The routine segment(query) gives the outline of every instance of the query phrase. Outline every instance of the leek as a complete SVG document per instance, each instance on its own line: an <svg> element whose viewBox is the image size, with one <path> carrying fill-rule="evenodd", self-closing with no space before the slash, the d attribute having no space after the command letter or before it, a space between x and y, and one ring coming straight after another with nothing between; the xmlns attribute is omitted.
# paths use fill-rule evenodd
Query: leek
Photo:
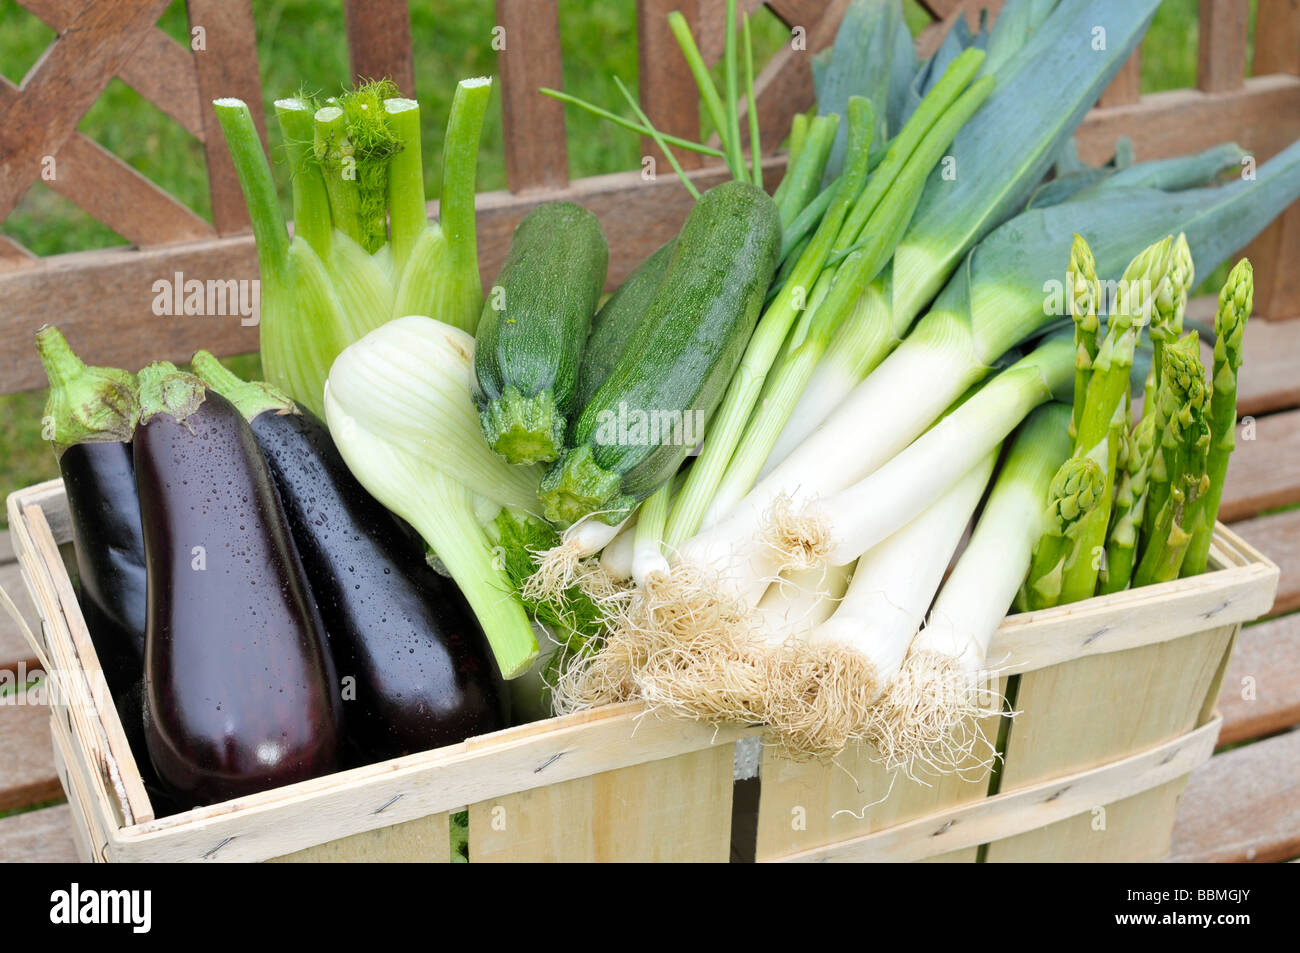
<svg viewBox="0 0 1300 953"><path fill-rule="evenodd" d="M1000 713L1000 702L984 689L990 674L985 670L987 650L1029 568L1033 546L1041 535L1045 503L1052 477L1069 454L1069 405L1055 401L1035 411L1017 433L968 544L936 598L928 622L914 641L899 677L894 680L874 715L871 734L885 762L911 773L918 767L941 770L969 768L972 760L986 762L977 749L984 739L973 719Z"/></svg>
<svg viewBox="0 0 1300 953"><path fill-rule="evenodd" d="M864 657L871 682L867 697L874 703L901 667L909 647L920 627L992 474L998 455L995 449L918 516L859 558L847 592L832 616L812 632L808 640L811 646L848 646Z"/></svg>
<svg viewBox="0 0 1300 953"><path fill-rule="evenodd" d="M1159 0L1104 0L1094 3L1062 2L1048 13L1049 3L1007 3L990 37L990 49L999 52L983 69L997 84L981 111L959 132L949 152L958 174L950 176L951 164L932 173L906 235L895 251L893 263L862 293L872 299L842 326L809 388L773 449L773 462L779 462L815 430L865 376L896 348L924 306L936 296L970 247L1022 208L1050 166L1053 158L1138 43ZM1089 39L1098 27L1106 29L1106 50L1092 50ZM952 399L936 401L941 409Z"/></svg>
<svg viewBox="0 0 1300 953"><path fill-rule="evenodd" d="M977 246L906 340L849 394L819 428L762 478L747 499L759 513L784 492L806 497L838 490L870 473L920 434L1012 346L1036 333L1065 310L1065 293L1056 274L1072 233L1088 235L1099 273L1116 273L1144 247L1169 235L1185 231L1200 271L1211 270L1264 229L1278 209L1300 197L1300 143L1295 143L1259 168L1257 179L1218 187L1171 192L1122 188L1108 190L1091 201L1030 209L1003 225ZM842 459L843 468L818 467L818 460ZM857 451L846 453L846 441Z"/></svg>
<svg viewBox="0 0 1300 953"><path fill-rule="evenodd" d="M512 467L493 454L481 438L471 397L474 339L463 331L426 317L408 316L391 321L344 349L333 364L324 392L325 418L345 463L368 492L418 531L466 596L489 641L504 678L514 678L528 669L539 650L529 619L484 530L505 505L525 509L534 503L540 469Z"/></svg>
<svg viewBox="0 0 1300 953"><path fill-rule="evenodd" d="M1150 243L1183 230L1196 253L1198 269L1210 269L1262 231L1278 208L1300 197L1300 146L1298 142L1261 167L1256 181L1168 194L1157 190L1116 188L1089 202L1037 208L1021 214L980 243L904 343L877 368L809 439L761 480L724 518L680 547L678 562L717 571L719 587L752 602L762 595L757 580L770 577L782 560L799 565L798 544L810 539L824 545L802 520L776 553L769 546L773 530L815 498L828 498L866 477L909 445L970 387L984 377L1008 349L1033 334L1065 310L1064 290L1055 275L1073 233L1090 235L1099 273L1114 273ZM1073 344L1068 342L1070 373L1073 377Z"/></svg>
<svg viewBox="0 0 1300 953"><path fill-rule="evenodd" d="M390 319L410 314L433 316L472 333L482 307L474 215L475 170L479 138L490 89L489 78L462 80L453 99L444 146L439 223L427 222L417 102L396 97L396 88L386 82L369 83L322 104L300 97L275 103L292 175L295 235L290 239L277 201L271 171L246 104L236 99L218 99L214 103L252 219L262 281L260 324L262 358L267 380L319 415L324 383L333 360L346 346Z"/></svg>
<svg viewBox="0 0 1300 953"><path fill-rule="evenodd" d="M825 562L836 566L859 556L914 519L1010 434L1035 407L1052 398L1059 400L1069 395L1073 370L1073 348L1068 338L1056 337L1004 371L890 461L854 485L809 507L808 516L826 536Z"/></svg>

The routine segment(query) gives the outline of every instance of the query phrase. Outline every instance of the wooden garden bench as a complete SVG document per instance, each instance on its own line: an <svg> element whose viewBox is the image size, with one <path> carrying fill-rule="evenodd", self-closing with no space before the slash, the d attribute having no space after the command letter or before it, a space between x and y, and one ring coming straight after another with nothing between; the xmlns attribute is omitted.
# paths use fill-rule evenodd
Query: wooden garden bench
<svg viewBox="0 0 1300 953"><path fill-rule="evenodd" d="M255 278L256 260L241 196L208 100L238 94L262 117L252 18L247 0L188 0L190 22L205 27L207 53L192 53L153 26L169 0L19 0L20 4L60 34L19 87L0 80L0 220L37 177L42 157L56 155L60 176L50 185L135 244L128 247L39 258L0 235L0 394L32 389L45 383L32 347L32 331L54 316L88 362L133 367L162 356L183 362L200 345L226 355L256 349L256 331L233 318L200 321L148 318L146 292L156 276ZM1241 439L1230 468L1221 516L1281 566L1280 587L1269 619L1242 631L1220 697L1223 749L1193 776L1182 799L1170 857L1174 860L1286 860L1300 855L1300 575L1300 508L1300 462L1300 203L1248 249L1261 281L1247 338L1239 411L1254 420L1254 439ZM1080 155L1093 163L1107 158L1120 134L1130 136L1141 160L1181 154L1232 138L1263 160L1300 136L1300 0L1259 0L1252 76L1246 77L1248 0L1201 0L1198 88L1139 96L1139 53L1126 65L1079 130ZM535 94L539 85L562 86L557 0L496 0L496 22L507 29L500 67L509 191L480 195L480 248L484 276L495 275L515 222L537 202L567 197L596 211L612 239L611 284L675 230L687 211L688 195L669 177L646 183L637 171L569 182L562 105ZM113 76L122 78L203 141L207 156L214 221L202 219L76 130L77 122ZM0 709L0 813L32 808L0 818L0 861L74 859L70 816L53 766L47 714L39 705L1 704ZM665 13L678 8L694 23L706 58L721 55L722 0L638 0L637 19L644 110L663 131L698 134L697 95L665 24ZM784 50L760 77L758 106L773 169L782 167L775 134L813 101L809 55L829 43L848 0L768 0L779 19L806 32L807 51ZM357 76L391 75L408 95L415 94L407 0L344 0L352 65ZM931 50L956 17L1001 5L997 0L921 0L935 22L917 42ZM0 615L0 676L9 681L37 666L13 623ZM0 532L0 582L36 624L7 535ZM702 187L726 174L688 153L681 158ZM1212 299L1193 301L1194 317L1212 317Z"/></svg>

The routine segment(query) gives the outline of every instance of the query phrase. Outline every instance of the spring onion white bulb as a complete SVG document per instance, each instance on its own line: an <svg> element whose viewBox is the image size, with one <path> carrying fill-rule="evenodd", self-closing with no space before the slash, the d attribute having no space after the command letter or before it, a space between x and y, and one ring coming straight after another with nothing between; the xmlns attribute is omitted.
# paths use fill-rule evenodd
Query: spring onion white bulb
<svg viewBox="0 0 1300 953"><path fill-rule="evenodd" d="M1054 397L1069 397L1074 368L1074 347L1068 336L1055 337L987 383L981 389L895 457L851 487L804 508L809 538L797 544L812 551L825 549L824 561L835 566L853 560L918 516L1015 429L1035 407Z"/></svg>

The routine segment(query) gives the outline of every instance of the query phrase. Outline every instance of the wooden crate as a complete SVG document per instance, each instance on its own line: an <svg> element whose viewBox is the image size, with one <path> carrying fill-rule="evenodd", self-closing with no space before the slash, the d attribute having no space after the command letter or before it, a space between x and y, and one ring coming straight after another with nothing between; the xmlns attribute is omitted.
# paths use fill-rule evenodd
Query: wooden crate
<svg viewBox="0 0 1300 953"><path fill-rule="evenodd" d="M55 480L10 495L8 512L16 553L42 623L31 641L52 679L51 728L58 772L73 810L80 855L96 861L449 860L448 814L468 807L473 860L727 860L732 848L734 743L758 730L714 727L651 715L637 705L622 705L513 728L449 746L157 819L113 707L97 688L103 677L58 546L71 539L63 482ZM1278 568L1220 524L1208 574L1005 620L991 648L1020 713L1005 726L1005 759L992 797L988 782L947 778L928 787L886 776L863 750L844 755L835 764L786 762L767 752L762 763L756 850L758 860L892 860L1159 859L1167 852L1175 805L1188 774L1211 756L1220 725L1213 709L1237 629L1268 611L1277 588Z"/></svg>

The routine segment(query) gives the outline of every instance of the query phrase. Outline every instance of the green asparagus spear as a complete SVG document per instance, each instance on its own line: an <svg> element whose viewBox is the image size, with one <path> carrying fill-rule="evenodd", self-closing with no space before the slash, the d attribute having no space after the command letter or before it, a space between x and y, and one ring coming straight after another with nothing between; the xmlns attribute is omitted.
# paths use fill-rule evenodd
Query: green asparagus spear
<svg viewBox="0 0 1300 953"><path fill-rule="evenodd" d="M1134 586L1144 586L1177 578L1191 540L1190 519L1197 508L1196 504L1208 491L1210 480L1206 470L1211 443L1211 429L1206 413L1209 408L1209 396L1204 384L1197 336L1193 333L1165 350L1167 354L1186 349L1188 372L1197 375L1185 392L1186 401L1170 415L1162 435L1152 471L1152 486L1148 506L1159 506L1134 577ZM1176 372L1177 362L1166 360L1162 374Z"/></svg>
<svg viewBox="0 0 1300 953"><path fill-rule="evenodd" d="M1128 429L1129 377L1139 334L1150 319L1156 291L1165 278L1170 263L1172 240L1170 236L1140 252L1125 270L1087 384L1084 410L1077 431L1073 456L1090 456L1105 472L1105 487L1102 498L1087 517L1078 537L1076 559L1066 568L1060 595L1062 605L1091 597L1096 589L1109 526L1119 444Z"/></svg>
<svg viewBox="0 0 1300 953"><path fill-rule="evenodd" d="M1072 243L1067 279L1071 292L1068 304L1075 326L1076 368L1071 429L1072 436L1077 434L1084 409L1088 379L1098 352L1099 314L1101 291L1096 272L1095 259L1085 239L1076 232Z"/></svg>
<svg viewBox="0 0 1300 953"><path fill-rule="evenodd" d="M1088 457L1071 457L1059 468L1050 486L1044 534L1037 543L1022 597L1022 607L1032 611L1058 604L1066 568L1081 556L1078 549L1079 535L1085 524L1085 519L1093 510L1105 492L1105 472L1096 461Z"/></svg>
<svg viewBox="0 0 1300 953"><path fill-rule="evenodd" d="M1214 353L1213 392L1210 405L1209 423L1212 435L1207 468L1209 487L1197 502L1191 523L1192 537L1181 570L1184 577L1205 571L1212 534L1220 503L1229 457L1235 445L1237 374L1241 364L1244 329L1253 305L1253 268L1249 260L1243 258L1233 269L1220 293L1215 322L1216 338Z"/></svg>
<svg viewBox="0 0 1300 953"><path fill-rule="evenodd" d="M1154 538L1155 524L1173 487L1179 464L1176 454L1180 447L1186 422L1178 419L1180 413L1185 414L1187 406L1208 406L1208 395L1204 369L1199 352L1199 339L1192 333L1169 345L1164 351L1157 423L1158 438L1153 450L1148 479L1148 501L1145 507L1141 548L1145 548L1147 540Z"/></svg>
<svg viewBox="0 0 1300 953"><path fill-rule="evenodd" d="M1139 531L1142 525L1145 508L1149 470L1157 437L1157 414L1153 407L1159 402L1152 397L1153 411L1145 414L1126 442L1127 459L1119 469L1120 475L1114 498L1112 524L1107 540L1105 570L1100 579L1099 594L1105 594L1121 591L1129 586L1135 561Z"/></svg>
<svg viewBox="0 0 1300 953"><path fill-rule="evenodd" d="M1158 389L1164 348L1169 343L1177 340L1182 332L1189 290L1194 283L1195 272L1191 252L1184 234L1180 234L1172 247L1170 267L1166 279L1157 291L1149 332L1153 348L1152 364L1145 384L1145 398L1148 404L1152 401Z"/></svg>

